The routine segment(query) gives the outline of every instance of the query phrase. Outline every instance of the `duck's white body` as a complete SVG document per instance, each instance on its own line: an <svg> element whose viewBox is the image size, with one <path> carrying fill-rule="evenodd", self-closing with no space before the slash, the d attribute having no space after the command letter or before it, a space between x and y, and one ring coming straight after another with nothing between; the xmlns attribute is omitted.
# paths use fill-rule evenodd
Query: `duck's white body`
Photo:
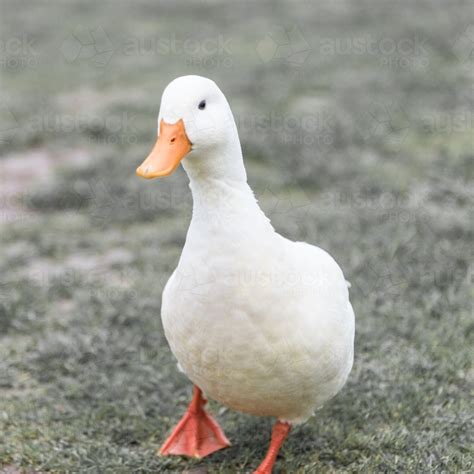
<svg viewBox="0 0 474 474"><path fill-rule="evenodd" d="M340 268L330 255L317 247L301 242L292 242L277 234L259 207L247 182L237 130L225 97L212 81L196 76L186 76L173 81L164 92L158 119L170 124L182 119L193 150L181 161L189 177L194 203L192 219L180 260L163 293L162 318L165 333L172 350L185 374L210 397L233 409L256 415L271 415L294 423L304 421L320 406L339 391L351 370L353 359L354 315L348 296L347 284ZM195 106L203 97L207 100L205 110L201 111Z"/></svg>
<svg viewBox="0 0 474 474"><path fill-rule="evenodd" d="M300 242L293 242L277 234L258 206L248 185L240 182L227 183L212 179L197 185L192 181L194 204L193 216L179 264L166 286L163 296L162 317L165 333L173 352L186 375L209 396L230 408L255 415L274 416L294 423L304 421L320 406L339 391L351 370L353 359L354 317L342 271L332 257L322 249Z"/></svg>

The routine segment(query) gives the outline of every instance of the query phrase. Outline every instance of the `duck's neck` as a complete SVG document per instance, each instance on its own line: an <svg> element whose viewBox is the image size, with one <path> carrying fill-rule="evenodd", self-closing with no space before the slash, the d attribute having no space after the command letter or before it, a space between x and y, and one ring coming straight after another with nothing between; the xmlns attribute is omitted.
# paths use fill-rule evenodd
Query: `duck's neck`
<svg viewBox="0 0 474 474"><path fill-rule="evenodd" d="M192 156L182 162L189 177L193 200L193 214L189 232L195 239L197 233L207 238L216 233L233 235L249 235L258 232L274 232L268 219L260 208L248 183L239 141L237 137L237 140L230 140L222 147L196 156Z"/></svg>

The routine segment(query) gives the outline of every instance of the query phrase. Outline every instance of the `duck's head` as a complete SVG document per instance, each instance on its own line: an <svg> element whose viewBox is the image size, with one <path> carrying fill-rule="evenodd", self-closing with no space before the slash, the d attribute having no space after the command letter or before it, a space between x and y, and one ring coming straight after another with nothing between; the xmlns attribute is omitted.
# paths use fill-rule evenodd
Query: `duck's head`
<svg viewBox="0 0 474 474"><path fill-rule="evenodd" d="M174 172L181 162L190 177L206 175L214 177L245 175L236 126L227 100L214 81L203 77L190 75L177 78L170 83L163 92L158 119L157 141L149 155L136 171L137 175L147 179L157 178L167 176Z"/></svg>

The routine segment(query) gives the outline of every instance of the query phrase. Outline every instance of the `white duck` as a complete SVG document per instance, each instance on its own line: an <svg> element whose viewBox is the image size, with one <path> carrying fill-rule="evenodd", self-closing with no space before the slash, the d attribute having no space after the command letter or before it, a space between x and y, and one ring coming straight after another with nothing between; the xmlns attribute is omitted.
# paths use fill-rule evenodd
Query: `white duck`
<svg viewBox="0 0 474 474"><path fill-rule="evenodd" d="M159 130L157 142L149 156L137 170L138 175L148 179L169 175L182 163L189 178L194 203L192 218L180 260L163 293L162 318L166 338L183 371L195 385L193 399L186 413L162 447L159 453L203 457L230 444L217 424L204 409L206 395L232 409L254 415L276 417L269 450L255 473L270 473L280 447L292 426L308 419L318 407L335 395L344 385L353 364L354 314L349 299L347 285L340 267L330 255L320 248L301 242L293 242L277 234L259 206L247 181L237 129L227 99L213 81L199 76L183 76L172 81L163 92L158 120Z"/></svg>

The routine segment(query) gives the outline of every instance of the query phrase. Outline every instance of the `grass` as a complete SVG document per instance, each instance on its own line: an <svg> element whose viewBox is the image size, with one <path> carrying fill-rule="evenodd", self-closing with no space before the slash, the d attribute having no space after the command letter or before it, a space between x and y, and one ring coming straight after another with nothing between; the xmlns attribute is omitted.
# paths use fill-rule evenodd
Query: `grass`
<svg viewBox="0 0 474 474"><path fill-rule="evenodd" d="M36 3L24 9L9 1L2 1L2 75L0 143L2 172L0 271L0 467L47 472L250 472L265 454L272 422L210 406L234 446L201 461L157 457L154 453L185 408L190 396L190 383L179 373L162 332L160 317L161 292L180 255L192 208L186 177L181 169L166 181L146 183L135 178L132 172L151 146L162 87L174 77L195 72L215 78L229 98L239 125L250 182L276 229L290 238L314 242L335 256L352 284L351 297L356 313L356 352L354 369L344 390L303 426L296 428L283 448L275 472L468 472L472 470L472 354L474 327L472 316L472 63L465 50L473 17L469 2L377 2L370 0L354 4L343 2L314 8L306 3L268 8L240 3L147 3ZM60 48L78 26L104 29L108 40L100 51L113 52L109 60L85 52L75 58ZM291 33L291 45L301 56L290 56L285 45L274 54L272 40L289 42L277 26L284 24ZM175 42L176 51L166 52L145 45L155 37ZM204 48L204 39L229 41L214 52ZM193 39L199 50L177 47L184 39ZM11 38L21 39L22 48L12 48Z"/></svg>

